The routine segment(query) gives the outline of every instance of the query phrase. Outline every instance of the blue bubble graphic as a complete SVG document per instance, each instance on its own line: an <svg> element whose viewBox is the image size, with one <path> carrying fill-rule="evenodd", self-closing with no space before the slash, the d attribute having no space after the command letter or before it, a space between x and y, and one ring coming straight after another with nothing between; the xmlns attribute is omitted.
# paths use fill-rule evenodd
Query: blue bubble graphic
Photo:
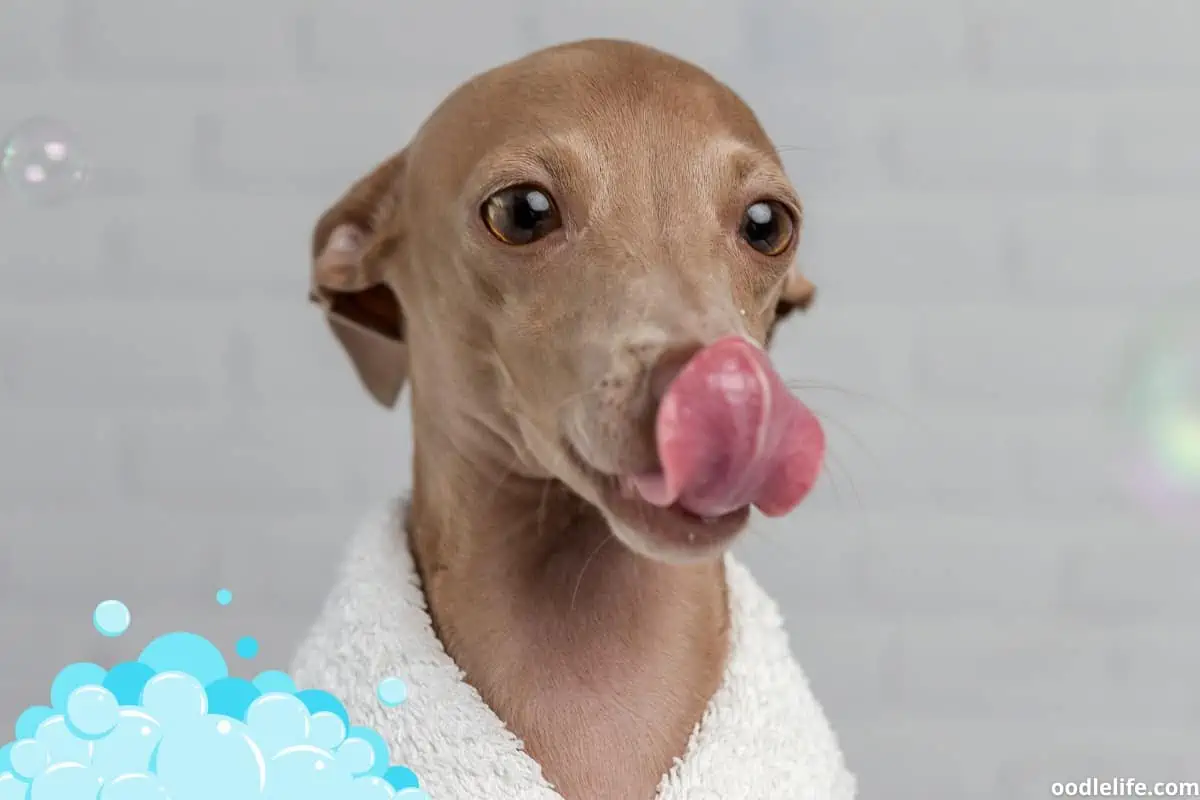
<svg viewBox="0 0 1200 800"><path fill-rule="evenodd" d="M345 740L348 730L340 717L330 712L319 712L311 715L309 743L319 748L333 753Z"/></svg>
<svg viewBox="0 0 1200 800"><path fill-rule="evenodd" d="M55 710L45 706L32 706L24 711L18 718L14 726L14 732L16 739L33 738L39 725L46 719L55 715ZM5 771L0 768L0 772Z"/></svg>
<svg viewBox="0 0 1200 800"><path fill-rule="evenodd" d="M249 660L253 659L258 655L259 649L259 642L253 637L243 637L236 642L235 650L238 656L244 659Z"/></svg>
<svg viewBox="0 0 1200 800"><path fill-rule="evenodd" d="M0 772L0 800L27 800L28 794L28 784L18 778L10 772Z"/></svg>
<svg viewBox="0 0 1200 800"><path fill-rule="evenodd" d="M267 757L271 757L287 747L307 740L310 732L310 715L308 709L296 696L280 693L272 693L261 696L251 704L246 714L246 722Z"/></svg>
<svg viewBox="0 0 1200 800"><path fill-rule="evenodd" d="M264 755L244 723L226 717L213 715L191 721L165 732L156 756L156 772L174 800L248 800L260 796L266 784L266 767Z"/></svg>
<svg viewBox="0 0 1200 800"><path fill-rule="evenodd" d="M290 800L294 798L343 798L351 791L353 783L351 776L338 766L336 759L330 754L310 745L295 745L281 751L272 758L268 766L270 789L266 796L270 800Z"/></svg>
<svg viewBox="0 0 1200 800"><path fill-rule="evenodd" d="M411 769L405 766L393 766L387 770L384 777L391 786L398 791L408 789L419 788L420 784L417 776Z"/></svg>
<svg viewBox="0 0 1200 800"><path fill-rule="evenodd" d="M228 676L228 667L219 649L206 639L196 634L185 632L174 632L156 638L144 649L138 659L158 672L179 671L191 674L203 686Z"/></svg>
<svg viewBox="0 0 1200 800"><path fill-rule="evenodd" d="M229 605L233 599L233 595L231 591L227 589L219 589L216 594L216 599L217 603L223 606Z"/></svg>
<svg viewBox="0 0 1200 800"><path fill-rule="evenodd" d="M71 730L82 739L96 739L105 735L117 725L119 705L115 697L109 690L97 685L79 687L68 697L66 718Z"/></svg>
<svg viewBox="0 0 1200 800"><path fill-rule="evenodd" d="M119 712L119 719L115 728L104 738L95 743L92 764L103 780L109 781L123 775L149 772L151 762L162 737L162 728L158 721L141 709L135 708L122 708Z"/></svg>
<svg viewBox="0 0 1200 800"><path fill-rule="evenodd" d="M206 687L209 713L227 716L241 721L245 720L248 708L261 694L260 690L251 682L241 678L230 677L218 680Z"/></svg>
<svg viewBox="0 0 1200 800"><path fill-rule="evenodd" d="M50 764L49 754L44 746L32 739L23 739L13 743L10 753L11 766L12 772L18 776L27 780L31 780L41 774Z"/></svg>
<svg viewBox="0 0 1200 800"><path fill-rule="evenodd" d="M374 747L364 739L357 737L352 737L347 739L338 749L335 754L339 765L355 777L367 775L376 761Z"/></svg>
<svg viewBox="0 0 1200 800"><path fill-rule="evenodd" d="M301 700L311 714L327 711L333 713L339 717L348 728L350 724L349 716L343 704L332 695L322 690L309 689L298 692L295 696Z"/></svg>
<svg viewBox="0 0 1200 800"><path fill-rule="evenodd" d="M30 800L75 800L75 798L91 798L96 797L103 783L94 770L87 766L70 763L60 763L51 766L33 780L30 791Z"/></svg>
<svg viewBox="0 0 1200 800"><path fill-rule="evenodd" d="M132 773L122 775L113 780L106 782L97 800L169 800L169 796L159 780L155 775L143 773Z"/></svg>
<svg viewBox="0 0 1200 800"><path fill-rule="evenodd" d="M131 620L131 615L127 606L119 600L108 600L97 605L93 615L93 624L97 631L107 637L118 637L128 630Z"/></svg>
<svg viewBox="0 0 1200 800"><path fill-rule="evenodd" d="M292 677L278 670L263 670L252 681L230 676L224 654L207 639L188 632L173 632L150 641L137 661L119 663L109 671L96 664L81 662L66 666L52 681L49 706L34 706L23 711L12 728L17 740L0 746L0 800L388 800L395 797L428 800L411 768L389 764L387 742L372 728L352 727L344 704L330 693L316 689L298 690ZM128 609L115 600L97 605L92 620L101 634L116 635L128 627ZM390 706L403 702L406 689L398 678L378 686L380 701ZM246 636L234 648L242 658L259 657L258 641ZM224 589L218 599L230 602L233 595Z"/></svg>
<svg viewBox="0 0 1200 800"><path fill-rule="evenodd" d="M143 690L142 704L150 715L164 725L171 725L189 722L207 714L207 696L199 680L192 675L182 672L165 672L157 675L148 682Z"/></svg>
<svg viewBox="0 0 1200 800"><path fill-rule="evenodd" d="M69 763L88 764L93 756L93 744L77 736L71 729L65 716L55 715L41 722L35 734L34 739L47 750L51 763Z"/></svg>
<svg viewBox="0 0 1200 800"><path fill-rule="evenodd" d="M390 677L381 681L377 688L377 696L381 703L388 707L395 707L405 702L408 694L407 686L401 679L394 677Z"/></svg>
<svg viewBox="0 0 1200 800"><path fill-rule="evenodd" d="M294 694L297 688L292 678L283 672L274 670L260 672L252 681L262 694L277 692Z"/></svg>
<svg viewBox="0 0 1200 800"><path fill-rule="evenodd" d="M154 669L140 662L133 661L118 664L109 671L102 684L106 688L114 694L121 706L139 705L142 691L145 685L156 673Z"/></svg>
<svg viewBox="0 0 1200 800"><path fill-rule="evenodd" d="M102 685L107 673L103 668L96 664L85 662L68 665L58 673L51 686L50 696L52 708L61 713L65 712L67 699L73 691L81 686L90 685Z"/></svg>
<svg viewBox="0 0 1200 800"><path fill-rule="evenodd" d="M384 775L389 765L388 761L389 755L387 744L381 735L373 729L362 727L351 727L347 734L347 741L354 739L362 740L372 749L373 757L370 765L366 771L368 774L380 776Z"/></svg>

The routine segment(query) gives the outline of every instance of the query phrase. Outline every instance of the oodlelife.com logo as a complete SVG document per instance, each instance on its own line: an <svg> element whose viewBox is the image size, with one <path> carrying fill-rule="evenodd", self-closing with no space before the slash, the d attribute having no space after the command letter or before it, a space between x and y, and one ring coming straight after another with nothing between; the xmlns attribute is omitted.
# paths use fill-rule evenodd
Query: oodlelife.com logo
<svg viewBox="0 0 1200 800"><path fill-rule="evenodd" d="M201 635L174 631L150 641L136 661L120 663L107 670L93 663L74 663L61 670L51 683L48 706L34 705L21 714L14 726L15 741L0 748L0 800L429 800L411 769L390 763L387 745L376 730L352 726L342 702L326 691L298 689L287 673L272 670L259 673L252 681L231 676L221 650ZM123 602L111 600L98 605L92 619L100 634L120 637L129 627L131 614ZM379 702L392 707L403 702L407 692L401 679L391 677L378 687ZM238 656L252 659L258 652L258 641L246 636L236 644ZM216 601L229 606L233 594L221 589Z"/></svg>

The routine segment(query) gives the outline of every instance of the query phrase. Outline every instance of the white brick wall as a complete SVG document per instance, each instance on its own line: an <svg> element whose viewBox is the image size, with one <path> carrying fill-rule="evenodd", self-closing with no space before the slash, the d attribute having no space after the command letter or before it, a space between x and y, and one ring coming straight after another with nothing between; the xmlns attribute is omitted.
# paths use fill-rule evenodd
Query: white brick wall
<svg viewBox="0 0 1200 800"><path fill-rule="evenodd" d="M742 551L787 609L798 648L863 780L865 797L1002 800L1048 796L1049 782L1096 775L1200 779L1199 539L1150 525L1110 484L1111 433L1103 415L1124 343L1156 302L1200 283L1200 4L1194 0L984 0L601 3L519 0L515 4L188 0L10 0L0 8L0 130L42 113L76 125L95 162L92 191L69 208L46 211L0 193L0 722L41 698L55 669L70 659L132 656L138 637L175 627L263 639L263 659L281 663L321 598L343 538L362 511L406 484L408 419L372 409L304 298L308 231L318 212L351 179L402 143L445 92L473 72L550 41L597 35L638 37L709 65L760 110L808 201L807 262L823 291L819 310L784 333L778 359L830 424L833 470L810 503L788 520L764 524ZM111 595L128 600L138 622L130 641L99 642L88 626L92 604ZM220 584L238 592L237 606L218 612L210 598Z"/></svg>

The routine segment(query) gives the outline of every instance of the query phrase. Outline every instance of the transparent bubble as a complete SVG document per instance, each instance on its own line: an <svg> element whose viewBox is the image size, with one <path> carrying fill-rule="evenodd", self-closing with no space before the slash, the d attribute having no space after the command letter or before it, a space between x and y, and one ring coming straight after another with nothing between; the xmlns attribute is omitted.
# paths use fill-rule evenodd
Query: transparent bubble
<svg viewBox="0 0 1200 800"><path fill-rule="evenodd" d="M113 780L106 782L97 800L169 800L169 796L156 776L144 773L131 773L122 775Z"/></svg>
<svg viewBox="0 0 1200 800"><path fill-rule="evenodd" d="M330 712L319 712L311 716L309 742L319 748L332 752L342 744L347 734L347 728L339 716Z"/></svg>
<svg viewBox="0 0 1200 800"><path fill-rule="evenodd" d="M351 776L342 769L331 754L310 745L296 745L282 750L272 758L268 766L269 779L266 796L267 800L290 800L301 797L309 798L344 797L350 793L353 783Z"/></svg>
<svg viewBox="0 0 1200 800"><path fill-rule="evenodd" d="M30 780L41 774L50 764L49 754L44 746L32 739L24 739L13 743L10 753L10 757L13 773L20 777Z"/></svg>
<svg viewBox="0 0 1200 800"><path fill-rule="evenodd" d="M278 693L262 695L251 704L246 714L246 721L255 739L269 757L292 745L305 741L309 738L311 721L309 712L305 705L293 695Z"/></svg>
<svg viewBox="0 0 1200 800"><path fill-rule="evenodd" d="M34 737L37 742L47 749L51 763L64 762L86 764L91 762L94 750L93 743L80 738L70 729L66 717L62 715L55 715L41 722L35 733Z"/></svg>
<svg viewBox="0 0 1200 800"><path fill-rule="evenodd" d="M207 713L207 696L203 687L197 679L191 675L180 672L163 672L147 682L143 690L142 704L149 715L163 725L167 727L197 719Z"/></svg>
<svg viewBox="0 0 1200 800"><path fill-rule="evenodd" d="M116 637L121 635L130 627L131 615L127 606L119 600L108 600L97 605L93 615L93 623L98 632L107 637Z"/></svg>
<svg viewBox="0 0 1200 800"><path fill-rule="evenodd" d="M1124 480L1138 501L1157 517L1194 524L1200 517L1200 301L1169 309L1158 318L1133 349L1127 369L1121 408L1124 437L1121 464Z"/></svg>
<svg viewBox="0 0 1200 800"><path fill-rule="evenodd" d="M263 754L244 723L220 716L207 716L165 731L155 759L156 772L173 800L248 800L260 797L266 781L266 762Z"/></svg>
<svg viewBox="0 0 1200 800"><path fill-rule="evenodd" d="M41 723L55 714L54 710L45 706L33 706L26 709L18 718L14 726L14 732L17 739L33 738Z"/></svg>
<svg viewBox="0 0 1200 800"><path fill-rule="evenodd" d="M93 769L83 765L68 763L61 763L51 766L33 780L30 789L30 800L62 800L66 798L95 798L101 788L102 782Z"/></svg>
<svg viewBox="0 0 1200 800"><path fill-rule="evenodd" d="M217 603L223 606L229 605L233 599L233 595L231 591L227 589L220 589L216 594Z"/></svg>
<svg viewBox="0 0 1200 800"><path fill-rule="evenodd" d="M68 201L78 194L87 181L88 173L87 161L74 131L63 122L47 117L35 117L19 124L6 138L0 150L0 168L8 184L16 194L31 202L47 205L56 205Z"/></svg>
<svg viewBox="0 0 1200 800"><path fill-rule="evenodd" d="M61 713L65 711L67 699L74 690L84 685L102 685L107 676L107 672L101 666L87 662L81 662L67 666L60 671L52 683L50 694L52 706Z"/></svg>
<svg viewBox="0 0 1200 800"><path fill-rule="evenodd" d="M227 665L220 650L204 637L188 632L175 632L160 636L149 643L137 660L159 672L175 671L187 673L195 677L204 686L229 675Z"/></svg>
<svg viewBox="0 0 1200 800"><path fill-rule="evenodd" d="M377 694L378 698L382 704L388 707L395 707L405 702L408 693L406 684L401 679L394 677L389 677L381 681L377 688Z"/></svg>
<svg viewBox="0 0 1200 800"><path fill-rule="evenodd" d="M73 731L82 738L95 739L102 737L117 725L119 706L115 696L108 690L100 686L84 686L75 690L68 698L66 719Z"/></svg>
<svg viewBox="0 0 1200 800"><path fill-rule="evenodd" d="M366 775L371 769L375 762L375 751L371 744L362 738L354 737L346 740L336 751L336 756L340 766L355 777Z"/></svg>
<svg viewBox="0 0 1200 800"><path fill-rule="evenodd" d="M376 730L366 727L354 726L349 729L347 735L347 741L360 740L366 743L372 750L373 756L365 773L382 777L387 771L389 764L389 753L387 745L384 739Z"/></svg>
<svg viewBox="0 0 1200 800"><path fill-rule="evenodd" d="M108 735L94 744L93 766L103 779L107 781L119 776L148 772L155 749L163 737L161 727L155 719L140 709L132 708L121 708L117 725Z"/></svg>

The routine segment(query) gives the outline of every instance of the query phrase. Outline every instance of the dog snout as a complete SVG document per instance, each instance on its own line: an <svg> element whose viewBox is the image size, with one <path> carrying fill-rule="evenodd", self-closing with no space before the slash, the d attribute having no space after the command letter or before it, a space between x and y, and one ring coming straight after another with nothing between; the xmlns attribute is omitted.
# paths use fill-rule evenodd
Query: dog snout
<svg viewBox="0 0 1200 800"><path fill-rule="evenodd" d="M702 343L697 341L684 344L679 344L665 348L653 361L647 370L648 382L648 399L651 407L649 411L652 416L656 415L659 404L674 380L687 364L703 347Z"/></svg>

